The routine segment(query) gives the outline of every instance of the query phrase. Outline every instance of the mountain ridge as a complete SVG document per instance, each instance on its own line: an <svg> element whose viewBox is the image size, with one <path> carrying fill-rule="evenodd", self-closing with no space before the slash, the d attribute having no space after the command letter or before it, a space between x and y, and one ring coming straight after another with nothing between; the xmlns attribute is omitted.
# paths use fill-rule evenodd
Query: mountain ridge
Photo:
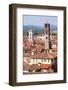
<svg viewBox="0 0 68 90"><path fill-rule="evenodd" d="M24 25L23 28L24 32L29 32L27 31L31 29L35 32L39 32L43 30L45 28L42 26L30 25ZM51 32L55 31L56 32L57 31L57 27L53 25L50 26L50 31L53 31Z"/></svg>

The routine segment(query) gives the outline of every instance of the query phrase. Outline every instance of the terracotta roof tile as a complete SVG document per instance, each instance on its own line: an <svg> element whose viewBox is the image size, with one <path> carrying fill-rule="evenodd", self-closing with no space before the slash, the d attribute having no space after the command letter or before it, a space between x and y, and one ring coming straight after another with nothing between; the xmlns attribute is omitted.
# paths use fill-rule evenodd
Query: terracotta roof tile
<svg viewBox="0 0 68 90"><path fill-rule="evenodd" d="M48 58L51 59L55 58L55 55L51 53L48 53Z"/></svg>
<svg viewBox="0 0 68 90"><path fill-rule="evenodd" d="M25 57L29 57L30 55L30 53L25 53L24 55Z"/></svg>
<svg viewBox="0 0 68 90"><path fill-rule="evenodd" d="M38 64L33 64L32 67L33 65L34 69L41 69L39 68L44 69L49 69L47 68L51 66L51 64L41 64L39 67Z"/></svg>
<svg viewBox="0 0 68 90"><path fill-rule="evenodd" d="M57 48L52 48L52 51L57 51Z"/></svg>
<svg viewBox="0 0 68 90"><path fill-rule="evenodd" d="M34 58L40 59L50 58L49 59L55 58L55 55L51 53L45 54L47 53L40 53L38 54L33 55L30 57L36 59Z"/></svg>
<svg viewBox="0 0 68 90"><path fill-rule="evenodd" d="M51 64L41 64L41 68L44 69L48 69L49 66L51 66Z"/></svg>

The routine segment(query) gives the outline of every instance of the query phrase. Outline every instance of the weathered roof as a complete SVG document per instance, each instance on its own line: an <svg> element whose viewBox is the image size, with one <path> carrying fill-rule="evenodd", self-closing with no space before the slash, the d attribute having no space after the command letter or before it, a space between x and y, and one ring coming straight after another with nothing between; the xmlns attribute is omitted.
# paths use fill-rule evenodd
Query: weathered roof
<svg viewBox="0 0 68 90"><path fill-rule="evenodd" d="M51 66L51 64L41 64L41 68L44 69L48 69L49 66Z"/></svg>
<svg viewBox="0 0 68 90"><path fill-rule="evenodd" d="M29 57L30 55L30 53L25 53L24 55L25 57Z"/></svg>
<svg viewBox="0 0 68 90"><path fill-rule="evenodd" d="M37 64L33 64L29 67L32 69L36 69L34 70L39 69L41 68L42 69L49 69L47 68L51 66L51 64L41 64L40 66Z"/></svg>
<svg viewBox="0 0 68 90"><path fill-rule="evenodd" d="M52 51L57 51L57 48L52 48Z"/></svg>
<svg viewBox="0 0 68 90"><path fill-rule="evenodd" d="M33 55L32 54L31 58L36 59L46 59L46 58L50 59L55 58L55 55L51 53L41 53Z"/></svg>

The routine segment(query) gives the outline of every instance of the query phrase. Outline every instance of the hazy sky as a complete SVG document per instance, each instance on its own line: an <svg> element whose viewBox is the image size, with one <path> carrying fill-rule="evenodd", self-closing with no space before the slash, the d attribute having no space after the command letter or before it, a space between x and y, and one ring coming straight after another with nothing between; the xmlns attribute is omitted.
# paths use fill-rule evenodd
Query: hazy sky
<svg viewBox="0 0 68 90"><path fill-rule="evenodd" d="M57 26L57 17L55 16L39 16L35 15L37 16L31 15L32 16L28 15L24 15L24 25L33 25L40 26L44 26L44 23L48 22L49 23L53 25Z"/></svg>

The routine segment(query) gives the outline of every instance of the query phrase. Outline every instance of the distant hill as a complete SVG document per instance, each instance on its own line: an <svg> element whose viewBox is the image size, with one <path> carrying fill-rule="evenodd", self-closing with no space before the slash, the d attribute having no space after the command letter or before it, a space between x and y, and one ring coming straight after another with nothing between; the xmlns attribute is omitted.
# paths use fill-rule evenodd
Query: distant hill
<svg viewBox="0 0 68 90"><path fill-rule="evenodd" d="M41 32L44 28L45 27L39 26L28 25L24 25L23 28L24 32L28 32L28 30L32 29L34 33L35 32ZM57 31L57 27L53 25L51 25L50 28L51 32L54 32L52 31L56 32Z"/></svg>

